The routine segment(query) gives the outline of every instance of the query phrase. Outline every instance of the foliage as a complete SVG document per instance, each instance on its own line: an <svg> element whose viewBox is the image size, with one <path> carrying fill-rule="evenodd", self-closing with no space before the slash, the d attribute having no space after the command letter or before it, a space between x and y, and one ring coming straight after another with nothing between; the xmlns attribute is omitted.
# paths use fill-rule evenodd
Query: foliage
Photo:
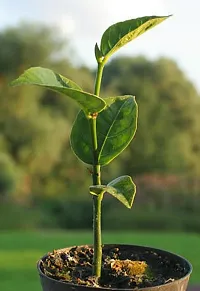
<svg viewBox="0 0 200 291"><path fill-rule="evenodd" d="M111 194L129 208L131 207L134 199L136 188L130 176L122 176L110 182L107 186L102 185L100 175L101 166L109 163L125 149L134 137L137 124L137 105L133 96L122 96L103 99L99 97L104 66L111 54L141 34L169 17L161 17L153 16L135 19L115 24L107 29L107 31L102 36L100 49L95 45L95 52L98 65L94 94L82 91L82 89L72 81L53 71L39 67L34 67L27 70L17 79L10 84L14 86L27 84L32 85L38 85L66 95L78 103L83 111L76 120L74 124L71 136L71 144L74 151L82 161L93 166L93 185L90 189L90 194L95 195L93 196L94 214L93 219L94 247L93 272L96 277L101 277L102 248L101 237L101 204L103 196L106 192ZM84 130L84 140L81 133Z"/></svg>
<svg viewBox="0 0 200 291"><path fill-rule="evenodd" d="M50 28L45 27L25 24L22 31L22 25L0 32L1 42L0 58L5 61L0 63L0 126L1 130L0 143L1 152L7 155L15 166L17 172L21 172L21 177L18 181L18 187L13 193L12 199L26 203L38 196L59 196L63 194L70 198L76 193L77 198L82 195L78 188L82 187L87 191L91 169L87 170L85 165L80 163L69 150L69 130L72 122L77 112L77 108L72 100L52 91L42 90L36 87L23 87L12 90L8 88L7 83L11 77L31 64L36 66L40 65L46 65L55 71L59 71L64 75L68 74L70 79L74 79L85 91L91 92L93 88L91 71L87 67L73 68L67 59L62 58L62 52L65 41ZM139 120L138 125L139 129L133 142L121 155L106 167L102 174L102 179L105 185L114 177L127 173L131 176L139 173L154 172L179 173L184 172L186 176L198 176L200 163L198 150L199 140L199 101L199 97L194 87L175 62L169 59L162 59L151 61L141 57L129 58L119 57L107 64L104 72L102 96L122 95L134 92L140 108ZM11 42L10 31L22 53L39 44L34 54L34 63L32 54L21 53L21 60L15 67L12 58L18 59L16 47ZM195 182L191 182L190 189L195 188L198 193L198 187ZM43 30L45 30L45 38L38 42ZM68 51L68 42L65 50ZM46 41L48 45L43 45ZM56 54L56 58L51 57Z"/></svg>
<svg viewBox="0 0 200 291"><path fill-rule="evenodd" d="M69 60L63 57L63 51L69 51L69 42L61 38L55 29L32 24L24 24L0 32L1 47L0 56L0 157L3 157L4 169L11 168L1 172L2 182L9 181L6 187L7 191L0 193L0 229L71 228L82 229L91 228L92 204L88 192L88 185L93 170L91 166L80 163L70 150L70 127L78 112L74 101L58 93L33 86L18 87L14 90L8 87L8 81L30 66L46 66L76 82L86 92L93 92L93 72L87 67L74 67ZM112 179L125 173L133 177L137 185L137 194L135 200L137 207L129 211L123 208L105 193L104 203L103 228L108 230L126 228L133 232L134 228L163 230L162 228L178 231L193 231L199 233L200 227L198 216L199 212L200 182L199 184L200 161L199 146L200 116L199 112L200 104L199 95L192 84L174 61L164 58L151 60L141 57L118 57L108 62L104 72L101 96L121 96L134 93L140 109L138 119L138 131L129 147L107 166L102 168L102 184L107 185ZM75 218L74 213L81 213L81 218ZM56 246L53 240L51 249ZM9 180L4 178L8 174Z"/></svg>
<svg viewBox="0 0 200 291"><path fill-rule="evenodd" d="M132 139L135 133L137 124L137 105L133 96L124 96L122 97L109 97L105 99L107 106L98 116L97 121L98 143L97 156L97 163L100 165L105 165L109 163L125 149L128 145ZM84 162L88 164L93 164L93 153L92 149L93 147L92 142L90 136L91 135L90 128L87 117L85 115L82 111L80 111L74 123L71 134L71 144L75 154ZM131 118L127 118L128 115Z"/></svg>
<svg viewBox="0 0 200 291"><path fill-rule="evenodd" d="M99 98L99 97L86 92L83 92L81 88L74 82L66 78L59 74L47 69L39 67L34 67L29 69L24 73L17 79L10 83L12 86L19 85L36 85L44 87L63 94L68 96L78 103L78 104L84 111L86 115L92 115L90 114L101 112L105 108L106 104L103 99Z"/></svg>
<svg viewBox="0 0 200 291"><path fill-rule="evenodd" d="M169 17L169 16L160 17L156 16L144 16L146 17L141 17L136 19L126 20L127 21L117 23L109 27L104 33L102 37L101 42L100 49L99 49L97 44L96 43L95 50L96 54L97 62L101 62L106 63L110 56L126 44L150 29L154 27Z"/></svg>

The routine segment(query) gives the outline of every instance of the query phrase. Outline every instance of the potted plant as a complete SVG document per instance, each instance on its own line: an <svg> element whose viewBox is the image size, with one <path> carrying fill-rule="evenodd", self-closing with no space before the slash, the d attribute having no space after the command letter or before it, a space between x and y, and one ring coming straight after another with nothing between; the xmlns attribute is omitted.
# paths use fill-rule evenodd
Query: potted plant
<svg viewBox="0 0 200 291"><path fill-rule="evenodd" d="M130 176L122 176L115 179L106 185L101 183L101 167L107 165L115 158L128 146L135 134L137 125L138 108L134 97L129 95L103 98L99 97L104 66L112 55L123 46L151 28L157 25L169 17L147 16L114 24L105 31L102 37L100 47L95 44L95 54L98 66L95 84L94 94L83 91L76 83L48 69L37 67L30 68L17 79L12 82L12 86L25 84L38 85L59 92L73 99L79 105L81 109L77 116L72 128L70 139L73 151L78 158L86 164L92 165L92 178L93 182L89 189L93 202L93 228L94 240L93 245L77 246L53 251L40 259L37 265L44 291L87 290L101 289L106 290L111 288L115 290L119 289L176 291L186 291L192 265L183 258L174 254L154 248L131 245L102 245L101 236L101 204L105 193L111 194L128 208L132 206L136 191L136 187Z"/></svg>

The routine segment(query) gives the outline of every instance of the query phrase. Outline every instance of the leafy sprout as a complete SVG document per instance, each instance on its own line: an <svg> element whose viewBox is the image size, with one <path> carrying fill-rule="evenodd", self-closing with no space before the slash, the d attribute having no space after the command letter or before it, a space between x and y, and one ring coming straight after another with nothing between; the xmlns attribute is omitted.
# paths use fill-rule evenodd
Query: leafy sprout
<svg viewBox="0 0 200 291"><path fill-rule="evenodd" d="M99 97L104 66L111 56L122 47L139 36L167 19L170 16L146 16L117 23L109 27L103 34L100 45L95 44L95 54L98 66L96 77L94 95L88 92L84 92L76 83L65 77L48 69L39 67L32 67L27 70L18 78L11 83L12 86L25 85L37 85L58 92L67 96L74 100L79 106L81 110L78 114L72 128L70 139L72 149L75 154L82 162L92 165L93 169L92 174L93 185L88 189L93 199L93 206L94 210L93 217L94 249L93 268L93 272L96 277L101 277L102 248L101 233L101 204L104 194L109 194L117 199L128 208L132 207L136 191L136 187L131 177L126 175L117 178L105 185L101 184L101 167L108 164L122 152L129 144L135 135L137 126L138 107L134 96L129 95L103 98Z"/></svg>

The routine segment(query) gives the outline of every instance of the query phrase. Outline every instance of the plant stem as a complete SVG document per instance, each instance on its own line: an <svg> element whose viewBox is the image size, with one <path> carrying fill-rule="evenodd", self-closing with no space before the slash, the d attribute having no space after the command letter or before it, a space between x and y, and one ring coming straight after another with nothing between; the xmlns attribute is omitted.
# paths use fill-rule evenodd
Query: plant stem
<svg viewBox="0 0 200 291"><path fill-rule="evenodd" d="M99 196L93 196L93 243L94 247L93 266L93 273L96 277L100 277L101 275L102 248L101 235L101 203L102 199L101 195L97 195ZM97 149L98 145L97 143L96 122L96 118L91 118L90 121L91 132L93 148L93 175L92 173L93 181L93 185L101 185L100 169L100 165L98 165L97 154Z"/></svg>
<svg viewBox="0 0 200 291"><path fill-rule="evenodd" d="M101 273L102 257L102 248L101 229L101 204L103 196L102 193L101 195L95 196L93 198L93 225L94 239L93 237L94 247L93 266L93 275L97 277L101 277Z"/></svg>
<svg viewBox="0 0 200 291"><path fill-rule="evenodd" d="M103 73L104 65L103 63L98 63L98 68L96 77L95 86L94 94L98 96L100 95L100 91L102 78Z"/></svg>
<svg viewBox="0 0 200 291"><path fill-rule="evenodd" d="M97 277L101 276L102 254L101 228L101 204L103 196L103 194L101 194L97 196L93 196L93 242L94 246L93 269L93 275ZM93 181L93 185L101 185L101 177L100 166L98 163L98 149L97 130L96 121L97 117L96 115L89 119L90 124L93 152L93 176L92 174ZM96 78L95 85L95 89L94 91L95 95L99 96L100 92L102 76L103 72L104 65L99 63Z"/></svg>

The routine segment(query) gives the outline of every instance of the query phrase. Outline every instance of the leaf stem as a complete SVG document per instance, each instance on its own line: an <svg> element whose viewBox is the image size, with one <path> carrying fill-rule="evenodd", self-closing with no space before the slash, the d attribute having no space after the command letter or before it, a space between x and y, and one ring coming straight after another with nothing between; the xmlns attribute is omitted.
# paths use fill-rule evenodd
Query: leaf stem
<svg viewBox="0 0 200 291"><path fill-rule="evenodd" d="M97 277L101 276L102 255L102 251L101 228L101 204L103 196L103 194L101 194L97 196L93 196L93 242L94 246L93 267L93 275ZM101 185L101 171L100 166L98 163L98 146L97 131L97 127L96 123L97 115L93 115L89 120L91 132L92 145L93 149L93 172L92 176L93 180L93 185ZM100 63L98 63L98 67L96 77L95 85L95 89L94 91L95 95L99 96L100 92L102 76L103 72L104 65Z"/></svg>

